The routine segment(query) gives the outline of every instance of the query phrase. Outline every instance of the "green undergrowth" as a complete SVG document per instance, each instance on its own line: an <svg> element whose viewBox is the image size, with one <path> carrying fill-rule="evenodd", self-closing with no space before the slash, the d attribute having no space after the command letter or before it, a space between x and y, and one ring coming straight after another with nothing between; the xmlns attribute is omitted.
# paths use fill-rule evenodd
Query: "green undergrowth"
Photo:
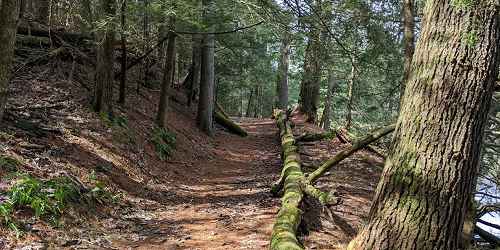
<svg viewBox="0 0 500 250"><path fill-rule="evenodd" d="M12 184L5 190L0 190L0 225L5 226L15 232L18 238L23 234L21 223L15 216L19 211L30 211L33 217L49 222L53 227L60 227L60 219L66 209L71 206L81 208L83 205L89 208L97 202L110 199L111 195L105 191L104 185L98 181L94 181L94 188L87 190L79 186L68 177L60 177L44 180L26 174L16 173L10 174L1 181Z"/></svg>
<svg viewBox="0 0 500 250"><path fill-rule="evenodd" d="M100 118L106 126L106 127L111 128L113 140L123 144L136 144L136 133L129 125L128 119L125 117L116 115L111 117L105 112L99 113Z"/></svg>
<svg viewBox="0 0 500 250"><path fill-rule="evenodd" d="M176 135L172 132L171 132L164 128L155 128L153 131L152 141L155 147L155 149L158 155L161 160L165 160L169 158L173 153L176 147Z"/></svg>
<svg viewBox="0 0 500 250"><path fill-rule="evenodd" d="M17 171L19 166L23 164L18 160L14 158L8 156L2 155L0 155L0 170L7 172L13 172Z"/></svg>

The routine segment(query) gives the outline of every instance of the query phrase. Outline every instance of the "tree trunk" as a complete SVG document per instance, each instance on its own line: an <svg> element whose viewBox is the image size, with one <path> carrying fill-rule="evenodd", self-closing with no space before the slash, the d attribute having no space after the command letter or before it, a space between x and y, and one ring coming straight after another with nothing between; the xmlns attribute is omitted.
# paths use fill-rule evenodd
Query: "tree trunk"
<svg viewBox="0 0 500 250"><path fill-rule="evenodd" d="M287 33L283 34L282 42L280 52L281 53L278 71L277 85L278 103L278 107L283 110L286 110L288 106L288 72L289 68L290 46L290 40Z"/></svg>
<svg viewBox="0 0 500 250"><path fill-rule="evenodd" d="M331 70L329 74L327 95L325 101L325 105L320 126L321 127L326 130L330 130L331 122L331 116L332 102L333 96L336 86L336 81L334 75L332 71Z"/></svg>
<svg viewBox="0 0 500 250"><path fill-rule="evenodd" d="M401 84L401 95L400 100L402 97L405 89L405 85L408 80L410 74L410 70L412 59L414 53L415 33L414 35L415 25L414 19L415 17L415 13L414 0L403 0L403 19L404 41L404 69L403 78Z"/></svg>
<svg viewBox="0 0 500 250"><path fill-rule="evenodd" d="M350 244L349 249L458 249L470 196L473 191L478 168L481 141L498 69L500 36L499 11L498 5L490 1L474 1L460 2L439 0L427 2L421 36L416 49L391 149L370 211L369 222L355 239Z"/></svg>
<svg viewBox="0 0 500 250"><path fill-rule="evenodd" d="M247 107L245 115L247 116L245 117L252 117L251 110L252 112L252 104L255 97L254 96L254 90L252 87L250 90L250 95L248 99Z"/></svg>
<svg viewBox="0 0 500 250"><path fill-rule="evenodd" d="M51 13L50 12L50 5L49 0L38 0L38 21L43 24L45 25L49 25L50 17Z"/></svg>
<svg viewBox="0 0 500 250"><path fill-rule="evenodd" d="M175 56L175 45L176 35L173 31L169 31L168 36L168 41L165 60L164 66L162 83L161 88L160 100L158 110L156 122L159 127L167 128L167 117L169 97L170 88L173 83L173 76L172 71L174 70ZM169 22L172 28L175 21L173 17L171 17Z"/></svg>
<svg viewBox="0 0 500 250"><path fill-rule="evenodd" d="M350 78L348 83L347 110L346 120L345 129L348 130L351 128L352 124L352 114L354 97L353 96L353 92L355 81L356 76L355 71L356 71L354 59L354 55L351 60L351 73Z"/></svg>
<svg viewBox="0 0 500 250"><path fill-rule="evenodd" d="M198 115L197 119L200 127L206 134L212 136L214 132L213 125L214 97L214 55L214 35L208 34L210 35L204 35L202 50L202 64L201 69L200 92L199 102L198 109Z"/></svg>
<svg viewBox="0 0 500 250"><path fill-rule="evenodd" d="M122 51L121 60L121 71L120 80L119 99L119 103L123 105L125 104L126 96L126 92L127 70L127 51L126 40L127 40L125 32L126 32L126 12L127 0L122 0L121 7L121 47Z"/></svg>
<svg viewBox="0 0 500 250"><path fill-rule="evenodd" d="M307 116L307 122L312 122L313 124L316 120L317 114L317 108L319 100L319 95L321 72L320 59L319 55L319 51L321 47L320 40L320 32L316 28L312 28L309 34L308 44L306 50L304 65L304 69L303 78L301 84L300 94L300 98L299 102L302 113L303 111Z"/></svg>
<svg viewBox="0 0 500 250"><path fill-rule="evenodd" d="M0 7L0 14L2 18L0 18L0 89L0 121L2 120L6 106L8 89L11 76L11 69L14 56L16 33L18 21L20 5L20 0L2 0Z"/></svg>
<svg viewBox="0 0 500 250"><path fill-rule="evenodd" d="M198 34L193 36L192 47L192 75L190 81L189 89L188 94L188 106L191 106L193 100L194 101L195 101L199 91L200 82L201 60L201 38Z"/></svg>
<svg viewBox="0 0 500 250"><path fill-rule="evenodd" d="M93 108L97 112L103 112L110 116L113 116L113 85L114 77L113 73L114 53L114 49L113 47L115 34L113 22L109 22L99 33L99 39L97 51L96 80ZM115 14L113 0L100 0L100 7L103 14L111 16Z"/></svg>
<svg viewBox="0 0 500 250"><path fill-rule="evenodd" d="M149 33L149 10L148 12L149 4L149 0L143 0L143 9L144 7L143 14L143 31L144 53L149 50L149 38L150 40ZM149 86L149 56L147 56L144 60L143 68L144 78L144 86Z"/></svg>
<svg viewBox="0 0 500 250"><path fill-rule="evenodd" d="M83 0L81 1L80 10L81 19L80 29L82 33L86 34L90 33L94 26L94 15L92 9L92 5L91 0ZM123 0L124 2L128 0Z"/></svg>

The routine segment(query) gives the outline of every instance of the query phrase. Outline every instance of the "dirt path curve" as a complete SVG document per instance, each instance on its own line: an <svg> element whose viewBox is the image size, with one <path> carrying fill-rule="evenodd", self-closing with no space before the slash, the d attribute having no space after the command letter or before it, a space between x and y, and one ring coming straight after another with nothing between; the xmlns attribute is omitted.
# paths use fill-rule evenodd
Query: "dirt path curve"
<svg viewBox="0 0 500 250"><path fill-rule="evenodd" d="M279 208L279 199L272 198L269 193L269 188L280 172L279 143L276 135L277 131L274 121L270 119L246 119L241 121L242 126L249 131L249 137L243 138L220 132L215 138L215 157L211 160L203 162L197 162L193 173L200 177L199 183L186 183L178 186L172 201L179 204L168 204L154 209L155 219L144 222L144 231L154 231L132 245L126 244L127 248L144 249L267 249L275 216ZM126 245L115 245L118 249Z"/></svg>

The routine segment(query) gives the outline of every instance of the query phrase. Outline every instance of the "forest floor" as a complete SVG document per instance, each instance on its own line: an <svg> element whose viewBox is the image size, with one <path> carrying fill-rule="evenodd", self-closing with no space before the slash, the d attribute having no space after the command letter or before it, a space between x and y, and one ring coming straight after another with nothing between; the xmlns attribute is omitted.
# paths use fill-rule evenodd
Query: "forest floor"
<svg viewBox="0 0 500 250"><path fill-rule="evenodd" d="M280 199L270 196L269 189L281 172L280 148L277 128L273 119L238 119L239 123L250 132L246 139L230 134L218 127L214 138L208 138L195 127L195 112L181 101L173 101L169 115L169 129L176 134L177 142L173 156L164 162L159 159L151 142L158 91L141 89L140 95L131 92L126 106L117 106L115 116L125 118L126 126L112 125L89 108L90 73L70 62L55 60L50 63L18 70L11 85L7 120L0 129L0 146L2 156L12 157L22 162L17 171L46 180L59 176L71 176L89 190L99 181L105 184L105 189L111 198L99 200L96 204L76 204L66 210L56 227L43 219L35 219L30 209L21 209L15 213L15 218L23 227L24 235L18 239L11 230L0 226L0 249L267 249L274 221L280 205ZM319 187L324 190L335 190L342 200L340 205L331 208L307 209L301 239L307 249L340 249L351 240L366 218L375 186L379 177L383 159L369 152L360 151L337 166L331 174L320 180ZM299 144L305 166L315 166L349 145L335 140ZM317 127L307 124L298 115L294 118L296 134L306 131L318 131ZM0 194L14 184L3 179L10 174L0 167ZM19 121L27 121L30 126L20 126Z"/></svg>

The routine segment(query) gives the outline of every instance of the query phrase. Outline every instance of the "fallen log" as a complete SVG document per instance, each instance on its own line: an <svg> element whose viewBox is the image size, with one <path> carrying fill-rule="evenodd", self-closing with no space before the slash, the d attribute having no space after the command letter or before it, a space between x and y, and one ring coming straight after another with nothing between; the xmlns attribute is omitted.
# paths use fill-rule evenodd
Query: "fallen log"
<svg viewBox="0 0 500 250"><path fill-rule="evenodd" d="M57 36L66 41L68 41L76 43L83 43L87 40L92 40L94 39L90 36L79 33L66 32L62 32L57 30L47 30L35 28L20 26L19 26L17 30L17 34L34 36L41 37L46 37L51 38L49 37Z"/></svg>
<svg viewBox="0 0 500 250"><path fill-rule="evenodd" d="M395 123L390 125L379 129L368 135L356 142L350 147L346 149L341 151L336 155L332 158L323 163L320 167L310 174L308 175L307 179L308 183L313 183L320 177L328 171L334 166L343 160L359 150L364 148L371 143L376 141L384 136L389 134L395 130Z"/></svg>
<svg viewBox="0 0 500 250"><path fill-rule="evenodd" d="M275 223L273 227L270 248L272 250L300 250L304 249L298 240L296 234L301 221L302 213L300 209L300 205L304 196L307 195L316 198L321 204L325 205L334 200L330 193L324 193L306 182L305 176L301 169L300 158L292 130L290 124L287 120L285 111L277 110L274 114L280 133L282 150L283 168L279 181L272 187L272 192L283 192L282 203Z"/></svg>
<svg viewBox="0 0 500 250"><path fill-rule="evenodd" d="M246 137L248 134L243 128L234 122L228 117L224 116L219 110L215 110L214 113L214 118L217 123L226 128L230 131L234 133L243 137Z"/></svg>

